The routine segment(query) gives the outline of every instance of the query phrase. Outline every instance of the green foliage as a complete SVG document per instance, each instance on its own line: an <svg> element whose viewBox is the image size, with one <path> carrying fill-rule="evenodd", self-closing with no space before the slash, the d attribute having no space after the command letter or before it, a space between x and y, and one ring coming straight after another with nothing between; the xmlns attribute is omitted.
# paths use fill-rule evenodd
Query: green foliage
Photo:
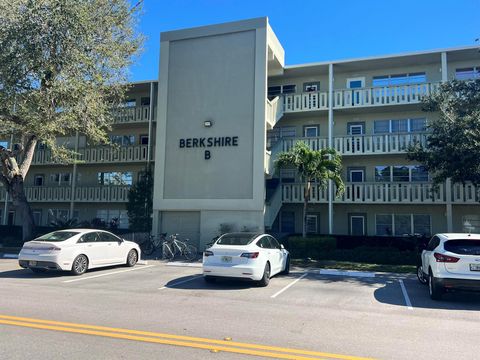
<svg viewBox="0 0 480 360"><path fill-rule="evenodd" d="M336 187L337 195L343 194L344 186L341 176L342 165L341 156L336 150L330 148L318 150L312 150L305 142L298 141L290 151L279 153L275 162L276 169L287 167L294 167L305 182L317 181L321 187L326 187L329 180L334 180Z"/></svg>
<svg viewBox="0 0 480 360"><path fill-rule="evenodd" d="M291 253L292 258L297 259L329 260L348 261L376 264L399 265L416 265L418 254L414 251L402 251L392 247L384 247L362 246L352 249L337 249L336 244L336 239L333 237L310 237L304 238L295 236L289 237L287 250Z"/></svg>
<svg viewBox="0 0 480 360"><path fill-rule="evenodd" d="M438 119L429 119L428 128L430 132L427 138L427 146L423 147L419 144L409 147L408 159L417 161L423 164L432 175L435 184L443 183L447 178L451 178L453 182L465 182L470 181L476 185L480 185L480 80L462 81L453 80L441 85L439 90L423 100L423 110L429 112L438 112Z"/></svg>
<svg viewBox="0 0 480 360"><path fill-rule="evenodd" d="M26 147L28 139L33 136L40 142L47 144L60 161L72 161L72 152L56 145L55 136L68 136L79 132L86 135L91 143L108 142L107 132L113 119L111 109L122 101L126 88L127 70L143 39L135 32L137 8L132 9L128 0L92 0L88 1L68 0L0 0L0 81L0 137L16 134L16 139Z"/></svg>
<svg viewBox="0 0 480 360"><path fill-rule="evenodd" d="M153 178L151 170L147 170L140 180L130 188L128 196L127 210L129 219L130 230L141 232L150 232L152 225L152 211L153 202L152 204L153 190Z"/></svg>

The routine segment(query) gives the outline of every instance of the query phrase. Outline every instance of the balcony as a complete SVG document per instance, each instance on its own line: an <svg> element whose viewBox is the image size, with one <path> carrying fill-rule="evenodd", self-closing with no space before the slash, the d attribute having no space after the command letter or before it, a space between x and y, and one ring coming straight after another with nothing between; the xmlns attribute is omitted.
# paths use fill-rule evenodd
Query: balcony
<svg viewBox="0 0 480 360"><path fill-rule="evenodd" d="M108 202L121 202L123 203L128 201L128 193L131 186L107 186L75 187L75 197L72 200L72 188L69 186L60 186L52 187L39 186L35 187L25 187L25 193L28 201L32 203L45 202L69 202L73 200L76 202L101 203ZM0 188L0 201L5 201L5 191Z"/></svg>
<svg viewBox="0 0 480 360"><path fill-rule="evenodd" d="M122 162L128 163L133 162L143 162L147 161L148 155L148 145L132 145L130 146L108 146L88 147L82 148L78 150L79 154L78 160L85 163L90 164L121 163ZM47 150L37 150L34 155L32 162L33 165L49 165L54 164L50 150L46 149ZM151 154L152 160L155 152L152 146Z"/></svg>
<svg viewBox="0 0 480 360"><path fill-rule="evenodd" d="M440 83L421 83L417 84L413 84L393 86L352 89L341 89L333 91L333 109L345 109L393 105L416 104L420 103L423 96L429 95L439 87ZM307 92L309 93L283 95L284 112L288 113L323 110L328 110L328 92Z"/></svg>
<svg viewBox="0 0 480 360"><path fill-rule="evenodd" d="M400 154L405 152L410 145L417 144L426 145L427 132L419 132L417 133L393 133L374 135L363 135L337 136L333 138L333 148L342 155L358 155L381 154ZM279 151L288 151L299 141L305 142L311 149L316 150L324 149L328 147L328 138L324 137L314 137L298 138L283 138L279 140L280 144Z"/></svg>
<svg viewBox="0 0 480 360"><path fill-rule="evenodd" d="M127 107L117 108L113 110L114 118L114 123L118 124L121 123L133 123L148 122L150 118L150 106L136 106L132 107ZM155 106L154 109L154 113L152 119L155 120Z"/></svg>
<svg viewBox="0 0 480 360"><path fill-rule="evenodd" d="M434 192L432 192L433 186L431 183L375 183L345 183L345 191L343 195L333 200L334 203L373 204L447 204L447 193L444 185L442 185ZM452 187L451 202L454 204L479 204L480 198L480 189L470 184L454 184ZM282 184L282 203L303 203L304 199L303 184ZM313 185L310 194L310 203L328 203L328 193L327 189L322 189L317 185Z"/></svg>

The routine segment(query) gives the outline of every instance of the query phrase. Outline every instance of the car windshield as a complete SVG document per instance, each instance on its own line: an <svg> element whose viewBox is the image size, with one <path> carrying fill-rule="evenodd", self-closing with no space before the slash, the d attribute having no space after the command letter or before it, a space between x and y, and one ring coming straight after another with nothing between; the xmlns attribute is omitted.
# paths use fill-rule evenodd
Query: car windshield
<svg viewBox="0 0 480 360"><path fill-rule="evenodd" d="M445 250L454 253L462 255L480 255L480 240L450 240L445 242L444 246Z"/></svg>
<svg viewBox="0 0 480 360"><path fill-rule="evenodd" d="M244 246L250 244L257 236L257 234L249 234L247 233L243 234L239 233L241 234L226 234L219 238L217 242L216 241L216 245L233 245Z"/></svg>
<svg viewBox="0 0 480 360"><path fill-rule="evenodd" d="M59 242L64 241L78 234L79 234L79 232L71 231L57 231L55 232L49 233L35 239L35 241L40 241Z"/></svg>

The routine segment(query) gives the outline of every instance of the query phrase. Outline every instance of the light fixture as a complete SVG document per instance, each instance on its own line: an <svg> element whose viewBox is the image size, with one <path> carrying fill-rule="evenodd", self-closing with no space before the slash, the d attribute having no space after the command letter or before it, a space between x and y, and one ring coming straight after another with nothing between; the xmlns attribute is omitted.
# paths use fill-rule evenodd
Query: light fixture
<svg viewBox="0 0 480 360"><path fill-rule="evenodd" d="M204 126L208 128L213 126L213 121L211 120L205 120L204 122Z"/></svg>

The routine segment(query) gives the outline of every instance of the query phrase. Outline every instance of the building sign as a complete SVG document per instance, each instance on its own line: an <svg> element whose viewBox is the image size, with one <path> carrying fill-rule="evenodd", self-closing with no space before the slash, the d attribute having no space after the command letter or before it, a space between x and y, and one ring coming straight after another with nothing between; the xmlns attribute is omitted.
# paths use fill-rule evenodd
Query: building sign
<svg viewBox="0 0 480 360"><path fill-rule="evenodd" d="M201 148L224 147L238 147L238 136L227 136L225 137L209 137L193 138L189 138L179 139L179 148ZM211 154L210 150L205 150L204 158L208 160L211 158Z"/></svg>

